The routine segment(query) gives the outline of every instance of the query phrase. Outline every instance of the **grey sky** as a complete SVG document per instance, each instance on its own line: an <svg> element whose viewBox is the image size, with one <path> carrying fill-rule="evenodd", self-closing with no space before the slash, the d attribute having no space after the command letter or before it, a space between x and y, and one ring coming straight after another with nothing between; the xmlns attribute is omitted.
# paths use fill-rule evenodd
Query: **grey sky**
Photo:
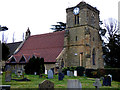
<svg viewBox="0 0 120 90"><path fill-rule="evenodd" d="M55 23L60 21L65 22L66 22L66 8L74 6L81 2L83 0L1 0L0 11L1 11L0 18L0 25L5 26L6 26L10 29L9 30L4 32L5 35L8 39L7 42L12 42L13 32L15 36L15 41L21 41L23 33L25 33L28 27L30 28L31 32L32 35L46 33L52 32L51 27L51 25L57 24ZM118 19L118 1L120 0L84 0L84 1L100 10L100 19L102 20L110 18L113 18ZM3 32L0 32L0 35L1 37L2 35ZM0 37L0 39L2 38Z"/></svg>

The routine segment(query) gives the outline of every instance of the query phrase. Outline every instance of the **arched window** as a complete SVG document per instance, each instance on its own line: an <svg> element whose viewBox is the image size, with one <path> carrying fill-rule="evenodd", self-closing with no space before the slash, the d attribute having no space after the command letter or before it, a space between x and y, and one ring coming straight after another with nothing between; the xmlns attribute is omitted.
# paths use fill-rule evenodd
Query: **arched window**
<svg viewBox="0 0 120 90"><path fill-rule="evenodd" d="M75 15L75 25L78 24L79 24L79 15Z"/></svg>
<svg viewBox="0 0 120 90"><path fill-rule="evenodd" d="M75 39L77 42L78 38L77 35Z"/></svg>

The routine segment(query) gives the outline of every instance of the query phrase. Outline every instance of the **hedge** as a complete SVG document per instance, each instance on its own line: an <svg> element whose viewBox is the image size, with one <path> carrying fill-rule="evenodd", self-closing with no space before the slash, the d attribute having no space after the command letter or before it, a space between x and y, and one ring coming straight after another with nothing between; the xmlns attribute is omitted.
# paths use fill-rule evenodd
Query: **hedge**
<svg viewBox="0 0 120 90"><path fill-rule="evenodd" d="M105 68L103 69L86 69L86 73L85 73L87 77L96 78L104 77L104 75L112 74L110 75L112 75L112 79L116 81L120 81L120 68Z"/></svg>

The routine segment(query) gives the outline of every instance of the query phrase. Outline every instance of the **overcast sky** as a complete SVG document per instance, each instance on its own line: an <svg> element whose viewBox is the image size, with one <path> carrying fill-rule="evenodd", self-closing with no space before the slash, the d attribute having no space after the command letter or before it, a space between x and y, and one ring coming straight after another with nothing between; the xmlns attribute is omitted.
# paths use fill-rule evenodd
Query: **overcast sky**
<svg viewBox="0 0 120 90"><path fill-rule="evenodd" d="M9 30L4 32L5 35L5 38L8 38L7 42L9 43L12 42L13 32L15 36L15 42L22 40L23 32L24 34L29 26L32 35L47 33L52 32L51 27L51 25L57 24L55 23L60 21L65 22L66 22L66 8L75 6L83 0L80 0L1 0L0 3L0 25L3 26L7 26ZM118 19L118 1L120 0L84 0L86 2L94 7L96 7L100 12L100 20L104 20L109 18L113 18ZM0 32L0 39L1 41L2 34L3 32Z"/></svg>

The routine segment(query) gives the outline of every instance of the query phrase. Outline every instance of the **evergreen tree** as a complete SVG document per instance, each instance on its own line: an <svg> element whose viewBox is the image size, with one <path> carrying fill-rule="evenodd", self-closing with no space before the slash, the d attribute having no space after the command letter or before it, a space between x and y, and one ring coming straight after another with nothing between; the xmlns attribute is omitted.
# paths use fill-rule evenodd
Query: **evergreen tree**
<svg viewBox="0 0 120 90"><path fill-rule="evenodd" d="M115 68L120 68L120 35L114 35L112 39L111 37L109 43L105 45L104 50L105 61L108 66Z"/></svg>
<svg viewBox="0 0 120 90"><path fill-rule="evenodd" d="M0 31L5 31L9 29L5 26L2 26L2 28L0 24Z"/></svg>
<svg viewBox="0 0 120 90"><path fill-rule="evenodd" d="M5 60L5 62L8 58L8 56L10 53L8 46L4 43L2 43L2 60Z"/></svg>
<svg viewBox="0 0 120 90"><path fill-rule="evenodd" d="M103 22L105 23L101 22L100 23L100 27L101 25L100 31L99 33L103 42L102 46L103 44L103 57L105 62L107 66L114 68L119 68L120 66L120 54L119 56L120 52L120 35L117 34L119 33L117 33L119 29L119 22L118 24L117 20L111 18L105 21Z"/></svg>
<svg viewBox="0 0 120 90"><path fill-rule="evenodd" d="M34 55L32 58L30 58L29 62L26 64L24 68L25 68L25 73L28 74L34 74L34 72L37 72L38 75L44 73L45 69L44 71L45 67L44 69L44 59L42 58L37 57L37 59Z"/></svg>
<svg viewBox="0 0 120 90"><path fill-rule="evenodd" d="M57 25L51 25L54 27L50 29L54 30L54 32L61 31L62 31L66 29L66 23L60 22L56 22L59 24Z"/></svg>

